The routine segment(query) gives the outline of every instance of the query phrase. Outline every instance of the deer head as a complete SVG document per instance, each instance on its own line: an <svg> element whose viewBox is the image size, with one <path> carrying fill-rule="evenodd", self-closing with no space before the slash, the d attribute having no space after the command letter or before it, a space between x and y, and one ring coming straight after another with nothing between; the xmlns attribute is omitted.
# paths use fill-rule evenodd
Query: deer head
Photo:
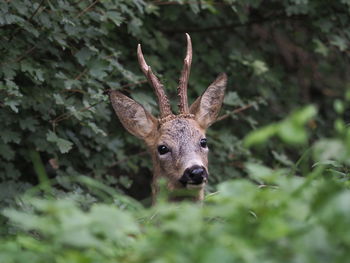
<svg viewBox="0 0 350 263"><path fill-rule="evenodd" d="M216 120L223 101L227 79L226 74L222 73L218 77L194 103L189 108L187 97L187 89L192 57L192 46L190 36L186 33L187 41L187 53L184 60L184 64L177 90L179 99L179 113L176 115L172 113L169 101L164 91L163 86L147 64L143 55L140 44L137 49L138 60L142 70L148 80L149 84L153 87L157 97L160 111L160 115L157 119L141 105L118 91L114 91L110 92L110 99L116 114L125 128L131 133L144 141L152 157L154 172L152 187L153 201L157 192L159 179L163 177L167 179L167 188L172 192L181 191L185 189L191 189L191 193L194 200L202 200L204 196L204 188L208 180L208 148L205 133L207 128Z"/></svg>

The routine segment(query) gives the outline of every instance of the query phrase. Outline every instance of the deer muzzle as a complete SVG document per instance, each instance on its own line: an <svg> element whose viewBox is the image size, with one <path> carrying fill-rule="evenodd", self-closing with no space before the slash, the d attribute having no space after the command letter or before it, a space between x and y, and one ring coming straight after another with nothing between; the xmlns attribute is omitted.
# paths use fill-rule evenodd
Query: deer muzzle
<svg viewBox="0 0 350 263"><path fill-rule="evenodd" d="M208 174L205 167L196 165L186 169L183 174L179 181L184 187L191 186L199 186L204 184L207 183L208 179Z"/></svg>

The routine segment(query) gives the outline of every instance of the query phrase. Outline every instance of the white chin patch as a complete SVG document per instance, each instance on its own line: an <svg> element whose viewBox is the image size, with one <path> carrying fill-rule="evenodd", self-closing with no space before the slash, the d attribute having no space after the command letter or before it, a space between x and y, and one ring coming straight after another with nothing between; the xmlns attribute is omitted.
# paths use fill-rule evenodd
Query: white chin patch
<svg viewBox="0 0 350 263"><path fill-rule="evenodd" d="M188 189L200 189L204 188L204 187L206 183L204 182L200 184L187 184L186 187Z"/></svg>

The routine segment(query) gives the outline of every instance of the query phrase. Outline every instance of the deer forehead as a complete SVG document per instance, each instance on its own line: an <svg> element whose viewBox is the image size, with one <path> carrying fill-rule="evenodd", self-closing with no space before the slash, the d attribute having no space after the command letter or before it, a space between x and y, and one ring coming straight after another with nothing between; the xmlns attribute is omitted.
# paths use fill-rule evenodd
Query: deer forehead
<svg viewBox="0 0 350 263"><path fill-rule="evenodd" d="M199 138L203 138L205 135L205 131L201 128L199 126L195 120L182 118L178 118L173 120L172 120L162 124L159 130L159 138L158 143L162 143L180 145L190 145L194 143L191 143L195 141L197 142Z"/></svg>

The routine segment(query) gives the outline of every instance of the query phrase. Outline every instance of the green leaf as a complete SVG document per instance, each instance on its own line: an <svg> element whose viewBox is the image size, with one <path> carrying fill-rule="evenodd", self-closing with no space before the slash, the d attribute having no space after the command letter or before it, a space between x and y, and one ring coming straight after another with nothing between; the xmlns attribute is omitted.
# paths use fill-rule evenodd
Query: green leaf
<svg viewBox="0 0 350 263"><path fill-rule="evenodd" d="M243 103L241 99L239 97L237 93L238 92L230 92L232 91L228 92L225 96L224 100L224 104L231 106L241 106Z"/></svg>
<svg viewBox="0 0 350 263"><path fill-rule="evenodd" d="M263 165L254 163L246 163L245 166L250 177L251 177L257 180L262 183L268 178L270 178L274 173L275 172L271 169Z"/></svg>
<svg viewBox="0 0 350 263"><path fill-rule="evenodd" d="M344 160L344 158L347 158L347 150L344 144L340 140L336 139L323 139L319 141L314 145L313 153L314 159L314 160L319 161L340 160Z"/></svg>
<svg viewBox="0 0 350 263"><path fill-rule="evenodd" d="M302 108L293 113L292 113L291 117L290 117L293 122L294 123L299 126L301 126L305 124L310 120L316 116L317 112L317 108L313 105L309 105L307 106Z"/></svg>
<svg viewBox="0 0 350 263"><path fill-rule="evenodd" d="M83 48L76 53L75 56L77 59L79 63L80 64L84 66L85 64L86 66L87 61L93 56L94 52L92 52L89 48L85 47Z"/></svg>
<svg viewBox="0 0 350 263"><path fill-rule="evenodd" d="M39 123L39 121L38 120L33 118L34 117L29 117L21 119L19 123L22 130L28 130L32 132L34 132L35 131L37 126Z"/></svg>
<svg viewBox="0 0 350 263"><path fill-rule="evenodd" d="M26 213L21 211L17 211L13 209L6 209L1 213L10 219L12 221L18 224L22 229L27 230L33 230L39 227L40 224L44 223L45 219L37 215ZM25 220L22 219L25 218Z"/></svg>
<svg viewBox="0 0 350 263"><path fill-rule="evenodd" d="M21 141L20 134L17 132L9 130L4 130L0 133L0 137L3 141L5 143L13 142L17 144Z"/></svg>
<svg viewBox="0 0 350 263"><path fill-rule="evenodd" d="M266 143L269 138L275 135L278 130L278 125L274 124L272 124L254 131L248 134L244 139L244 144L246 147L250 147L254 145L258 145L261 144Z"/></svg>
<svg viewBox="0 0 350 263"><path fill-rule="evenodd" d="M333 36L331 41L329 42L333 45L339 48L340 51L344 51L347 50L348 46L349 46L349 42L344 38L337 35Z"/></svg>
<svg viewBox="0 0 350 263"><path fill-rule="evenodd" d="M333 105L334 109L338 114L342 114L344 112L345 108L344 103L340 100L338 99L334 101Z"/></svg>
<svg viewBox="0 0 350 263"><path fill-rule="evenodd" d="M71 149L73 145L73 143L69 141L58 137L55 132L49 131L46 137L49 142L52 142L56 144L59 149L61 153L68 153Z"/></svg>
<svg viewBox="0 0 350 263"><path fill-rule="evenodd" d="M0 143L0 156L1 156L6 160L11 161L9 160L14 160L15 154L16 154L15 152L10 145L4 144L5 143Z"/></svg>
<svg viewBox="0 0 350 263"><path fill-rule="evenodd" d="M97 134L99 134L103 136L107 136L106 132L101 129L93 122L88 122L88 126Z"/></svg>
<svg viewBox="0 0 350 263"><path fill-rule="evenodd" d="M252 62L251 66L252 66L254 71L256 75L261 75L269 70L268 67L264 61L258 60L256 60Z"/></svg>
<svg viewBox="0 0 350 263"><path fill-rule="evenodd" d="M19 108L18 107L20 104L20 102L16 100L6 100L4 103L4 105L9 106L13 112L14 111L16 113L20 112L19 111Z"/></svg>
<svg viewBox="0 0 350 263"><path fill-rule="evenodd" d="M314 39L313 42L315 45L315 52L320 54L324 56L325 57L327 57L329 53L329 51L328 47L324 44L318 39Z"/></svg>
<svg viewBox="0 0 350 263"><path fill-rule="evenodd" d="M282 164L288 166L293 167L291 166L295 166L294 165L293 161L290 160L286 154L277 152L276 151L272 151L272 154L274 158Z"/></svg>
<svg viewBox="0 0 350 263"><path fill-rule="evenodd" d="M289 120L286 120L279 125L278 130L278 134L280 138L284 141L289 144L302 144L306 142L308 137L307 138L307 133L305 129L301 126L295 124Z"/></svg>
<svg viewBox="0 0 350 263"><path fill-rule="evenodd" d="M116 26L120 26L121 24L124 20L123 15L122 17L121 13L114 11L110 11L106 12L105 16L111 20Z"/></svg>

